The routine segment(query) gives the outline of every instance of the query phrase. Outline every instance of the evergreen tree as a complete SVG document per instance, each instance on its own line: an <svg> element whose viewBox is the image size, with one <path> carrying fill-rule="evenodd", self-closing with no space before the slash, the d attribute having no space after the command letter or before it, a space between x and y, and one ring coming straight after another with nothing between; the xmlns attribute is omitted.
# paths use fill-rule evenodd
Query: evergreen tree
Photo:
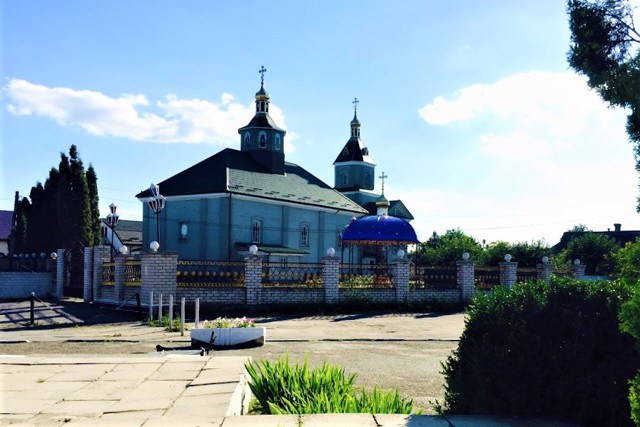
<svg viewBox="0 0 640 427"><path fill-rule="evenodd" d="M101 226L101 221L99 209L99 202L96 172L91 163L90 163L86 173L86 177L89 193L89 197L91 217L91 227L94 238L93 239L92 245L98 245L102 243Z"/></svg>
<svg viewBox="0 0 640 427"><path fill-rule="evenodd" d="M70 156L70 190L72 205L73 208L70 213L70 221L72 225L72 239L76 244L80 244L84 247L93 243L94 239L92 228L92 221L89 194L89 190L83 164L78 155L76 146L72 145L69 152Z"/></svg>
<svg viewBox="0 0 640 427"><path fill-rule="evenodd" d="M58 223L59 241L61 248L69 248L72 241L71 237L73 233L73 227L70 219L72 207L71 184L71 170L68 157L63 153L61 153L61 160L59 164L59 181L55 191L56 197L56 210L60 219Z"/></svg>

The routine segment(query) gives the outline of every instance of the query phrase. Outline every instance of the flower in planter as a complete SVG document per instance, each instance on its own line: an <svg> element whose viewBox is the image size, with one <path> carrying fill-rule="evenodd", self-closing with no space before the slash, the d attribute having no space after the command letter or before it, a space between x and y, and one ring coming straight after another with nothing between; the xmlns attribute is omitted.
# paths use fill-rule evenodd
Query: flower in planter
<svg viewBox="0 0 640 427"><path fill-rule="evenodd" d="M245 317L232 319L220 317L211 321L205 320L203 324L203 328L247 328L256 327L254 319L249 318Z"/></svg>

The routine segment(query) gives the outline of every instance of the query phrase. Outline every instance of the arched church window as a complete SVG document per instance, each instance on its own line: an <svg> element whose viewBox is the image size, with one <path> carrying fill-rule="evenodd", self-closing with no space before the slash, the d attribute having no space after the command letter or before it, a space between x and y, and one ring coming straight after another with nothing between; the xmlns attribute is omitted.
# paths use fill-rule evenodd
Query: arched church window
<svg viewBox="0 0 640 427"><path fill-rule="evenodd" d="M348 183L348 175L347 173L343 173L342 176L342 183L343 185L347 185Z"/></svg>
<svg viewBox="0 0 640 427"><path fill-rule="evenodd" d="M300 243L301 247L308 247L309 245L309 228L306 224L301 227L300 239Z"/></svg>
<svg viewBox="0 0 640 427"><path fill-rule="evenodd" d="M247 131L244 135L244 143L246 147L250 146L250 133L248 132Z"/></svg>
<svg viewBox="0 0 640 427"><path fill-rule="evenodd" d="M266 148L267 146L267 142L266 133L262 132L260 132L259 139L259 147L262 148Z"/></svg>
<svg viewBox="0 0 640 427"><path fill-rule="evenodd" d="M281 146L281 138L280 134L276 134L275 137L275 148L276 150L280 150Z"/></svg>
<svg viewBox="0 0 640 427"><path fill-rule="evenodd" d="M254 220L252 226L252 243L261 243L261 222L258 220Z"/></svg>

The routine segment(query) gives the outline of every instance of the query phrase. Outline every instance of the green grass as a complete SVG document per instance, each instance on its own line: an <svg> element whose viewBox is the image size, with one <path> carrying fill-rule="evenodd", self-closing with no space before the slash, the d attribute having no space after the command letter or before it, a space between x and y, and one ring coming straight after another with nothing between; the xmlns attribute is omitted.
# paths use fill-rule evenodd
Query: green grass
<svg viewBox="0 0 640 427"><path fill-rule="evenodd" d="M173 322L170 329L169 320L169 316L165 315L160 319L148 320L149 326L154 327L162 327L168 331L179 331L180 329L181 321L180 317L174 317Z"/></svg>
<svg viewBox="0 0 640 427"><path fill-rule="evenodd" d="M409 414L413 413L413 401L401 398L396 390L382 391L376 387L370 392L353 385L358 374L346 375L343 368L326 363L314 369L309 369L307 356L302 366L298 364L291 366L288 354L284 359L280 358L274 363L265 360L260 363L247 363L245 367L250 377L250 387L258 403L254 408L258 413L279 415L286 414L354 413Z"/></svg>

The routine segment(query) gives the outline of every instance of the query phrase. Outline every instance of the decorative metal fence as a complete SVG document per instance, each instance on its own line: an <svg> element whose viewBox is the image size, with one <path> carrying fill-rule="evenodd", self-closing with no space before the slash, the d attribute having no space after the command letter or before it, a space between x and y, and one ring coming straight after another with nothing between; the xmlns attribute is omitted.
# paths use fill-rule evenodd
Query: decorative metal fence
<svg viewBox="0 0 640 427"><path fill-rule="evenodd" d="M417 289L454 289L458 288L457 277L457 267L443 267L423 266L411 265L410 268L410 280L409 278L410 287Z"/></svg>
<svg viewBox="0 0 640 427"><path fill-rule="evenodd" d="M475 277L475 287L478 289L491 289L496 286L500 286L500 267L494 267L476 266L474 275Z"/></svg>
<svg viewBox="0 0 640 427"><path fill-rule="evenodd" d="M574 277L574 273L572 270L568 269L554 269L553 272L554 275L562 277Z"/></svg>
<svg viewBox="0 0 640 427"><path fill-rule="evenodd" d="M348 264L344 264L340 266L339 283L339 287L344 288L393 288L393 265L370 265Z"/></svg>
<svg viewBox="0 0 640 427"><path fill-rule="evenodd" d="M262 268L262 287L300 287L323 288L322 264L312 263L263 263Z"/></svg>
<svg viewBox="0 0 640 427"><path fill-rule="evenodd" d="M517 283L524 282L531 280L537 280L538 276L538 270L535 268L518 268L517 271L516 281Z"/></svg>
<svg viewBox="0 0 640 427"><path fill-rule="evenodd" d="M111 286L115 285L115 263L111 262L104 262L102 266L102 286Z"/></svg>
<svg viewBox="0 0 640 427"><path fill-rule="evenodd" d="M211 261L193 260L178 260L177 264L176 281L178 287L245 287L245 262L239 262Z"/></svg>
<svg viewBox="0 0 640 427"><path fill-rule="evenodd" d="M141 261L125 261L125 286L141 286Z"/></svg>

